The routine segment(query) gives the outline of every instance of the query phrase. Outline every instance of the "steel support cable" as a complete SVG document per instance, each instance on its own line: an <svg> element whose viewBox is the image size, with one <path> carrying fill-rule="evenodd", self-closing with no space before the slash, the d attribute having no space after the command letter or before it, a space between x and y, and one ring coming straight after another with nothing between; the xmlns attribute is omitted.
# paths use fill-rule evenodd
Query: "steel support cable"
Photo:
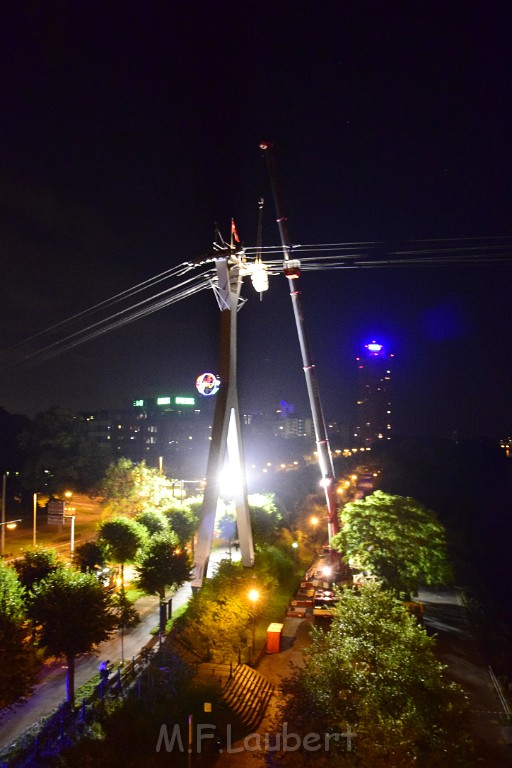
<svg viewBox="0 0 512 768"><path fill-rule="evenodd" d="M52 356L51 350L55 350L59 353L81 343L90 339L133 321L134 320L156 311L203 289L209 287L212 271L210 270L180 283L179 285L158 293L119 311L90 325L25 356L24 361L29 361L35 358L47 359ZM149 301L154 303L148 306ZM177 292L181 287L182 291ZM160 298L160 302L155 300Z"/></svg>
<svg viewBox="0 0 512 768"><path fill-rule="evenodd" d="M166 299L119 319L113 323L104 326L73 340L66 344L62 341L60 345L44 354L42 350L29 360L25 359L26 364L36 364L55 357L72 349L82 344L106 334L113 330L123 327L133 322L174 303L197 293L202 290L209 288L209 283L205 283L183 291L181 295L168 297Z"/></svg>
<svg viewBox="0 0 512 768"><path fill-rule="evenodd" d="M172 268L139 283L121 292L63 320L1 351L6 352L20 347L29 342L42 336L63 328L68 325L77 320L105 309L116 304L152 287L158 283L171 278L181 276L192 268L187 264L181 264L176 267Z"/></svg>
<svg viewBox="0 0 512 768"><path fill-rule="evenodd" d="M483 246L487 250L492 249L492 253L482 252L482 246L459 246L448 248L411 249L406 251L393 251L391 255L409 255L415 257L408 259L401 258L395 259L384 258L370 259L366 253L346 253L350 248L348 243L341 244L322 244L303 246L297 246L297 250L306 252L315 250L340 252L339 257L334 254L300 257L301 269L305 271L319 271L339 269L360 269L390 267L436 265L473 262L496 262L510 259L511 254L505 245ZM201 283L205 280L205 284L191 290L191 294L210 286L210 281L213 271L211 270L171 288L151 296L136 304L126 308L64 338L42 348L27 356L25 360L36 358L49 350L56 348L66 350L82 342L72 340L88 333L90 329L100 328L99 332L93 331L85 337L84 341L125 324L123 317L128 312L197 280ZM9 349L14 349L55 330L64 328L72 322L105 309L131 297L173 276L181 276L197 266L186 262L136 285L20 342ZM138 311L128 316L127 323L133 321L190 295L186 292L181 292L175 300L172 297L151 305L148 311ZM282 272L282 259L263 262L271 275ZM410 242L447 243L446 239ZM453 239L448 242L460 241L468 238ZM120 321L108 322L117 317L121 317ZM508 236L491 239L507 240ZM477 253L467 253L468 250L481 251ZM472 238L472 240L484 240L487 238ZM255 249L244 249L245 252ZM420 258L423 253L426 258ZM64 347L65 342L71 342Z"/></svg>

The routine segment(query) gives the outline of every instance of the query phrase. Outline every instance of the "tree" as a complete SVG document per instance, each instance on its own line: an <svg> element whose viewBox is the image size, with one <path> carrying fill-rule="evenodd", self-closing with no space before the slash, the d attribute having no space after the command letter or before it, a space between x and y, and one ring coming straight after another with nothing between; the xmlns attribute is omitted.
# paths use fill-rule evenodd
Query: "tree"
<svg viewBox="0 0 512 768"><path fill-rule="evenodd" d="M111 599L93 574L64 569L60 569L35 586L29 605L29 614L38 627L38 640L48 656L65 657L67 664L67 678L66 682L67 700L74 708L74 666L76 657L81 654L90 652L98 644L107 639L115 627L116 621L111 609Z"/></svg>
<svg viewBox="0 0 512 768"><path fill-rule="evenodd" d="M270 493L264 494L252 494L248 497L248 501L251 518L252 528L255 545L259 545L269 543L273 541L282 524L282 514L278 508L274 494Z"/></svg>
<svg viewBox="0 0 512 768"><path fill-rule="evenodd" d="M14 569L0 560L0 709L9 706L30 692L35 679L37 665L35 651L30 641L26 623L26 608L24 598L24 590Z"/></svg>
<svg viewBox="0 0 512 768"><path fill-rule="evenodd" d="M148 509L138 514L136 518L136 521L145 527L150 535L168 532L169 530L169 523L167 517L160 511L155 509L151 510Z"/></svg>
<svg viewBox="0 0 512 768"><path fill-rule="evenodd" d="M94 572L104 567L106 563L106 557L105 548L100 541L86 541L76 547L73 560L74 564L81 572L85 572L89 571Z"/></svg>
<svg viewBox="0 0 512 768"><path fill-rule="evenodd" d="M170 533L161 533L153 536L140 557L137 567L137 584L145 593L158 595L160 599L160 632L165 632L165 607L164 602L166 589L176 589L190 578L190 564L188 554L177 547L179 543L176 536Z"/></svg>
<svg viewBox="0 0 512 768"><path fill-rule="evenodd" d="M125 564L134 561L138 553L143 547L147 541L148 537L147 529L135 521L129 518L120 516L113 519L104 521L99 528L99 541L103 543L106 549L107 556L120 566L121 576L121 592L124 593L124 568Z"/></svg>
<svg viewBox="0 0 512 768"><path fill-rule="evenodd" d="M135 463L126 458L122 458L109 466L101 485L101 490L108 512L115 515L122 514L134 517L146 510L160 509L162 505L168 501L172 494L171 485L165 476L160 475L156 469L147 467L144 461Z"/></svg>
<svg viewBox="0 0 512 768"><path fill-rule="evenodd" d="M183 504L178 506L174 505L165 505L163 511L169 523L170 528L177 537L180 546L184 547L194 540L193 539L198 527L198 515L192 510L188 504Z"/></svg>
<svg viewBox="0 0 512 768"><path fill-rule="evenodd" d="M252 572L243 569L240 563L225 562L220 562L215 577L207 580L199 591L193 595L188 605L186 615L177 623L182 636L205 660L220 662L234 659L241 648L247 645L247 628L251 618L251 606L247 594L254 581Z"/></svg>
<svg viewBox="0 0 512 768"><path fill-rule="evenodd" d="M221 537L230 543L236 539L237 534L236 511L233 505L230 505L225 507L224 511L220 518L215 523Z"/></svg>
<svg viewBox="0 0 512 768"><path fill-rule="evenodd" d="M407 596L416 592L420 583L434 585L446 582L450 577L446 554L445 530L434 514L412 498L391 495L378 491L361 500L345 505L341 514L342 529L333 539L332 544L359 568L375 575L388 587Z"/></svg>
<svg viewBox="0 0 512 768"><path fill-rule="evenodd" d="M346 589L342 594L330 631L316 629L302 668L297 668L283 687L284 699L280 716L289 723L289 729L304 735L308 733L325 734L355 732L355 747L349 752L344 738L330 740L328 753L310 753L322 764L379 768L417 765L423 768L448 765L457 766L467 765L470 744L467 732L467 706L460 687L444 681L443 666L434 658L433 642L391 593L385 591L376 583L363 586L359 592ZM283 765L295 764L283 753Z"/></svg>
<svg viewBox="0 0 512 768"><path fill-rule="evenodd" d="M22 476L27 489L59 494L70 488L84 492L92 490L100 480L105 470L106 462L104 455L89 433L85 422L71 412L57 408L38 414L25 431L20 434L19 441L25 460Z"/></svg>
<svg viewBox="0 0 512 768"><path fill-rule="evenodd" d="M44 547L34 547L24 551L23 556L15 561L15 568L21 583L26 590L30 591L34 585L64 566L56 550L52 548Z"/></svg>

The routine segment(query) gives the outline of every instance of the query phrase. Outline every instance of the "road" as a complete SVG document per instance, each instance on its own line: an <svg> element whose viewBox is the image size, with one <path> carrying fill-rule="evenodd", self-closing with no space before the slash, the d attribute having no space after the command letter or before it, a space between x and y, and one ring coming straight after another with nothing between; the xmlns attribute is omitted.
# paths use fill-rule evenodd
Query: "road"
<svg viewBox="0 0 512 768"><path fill-rule="evenodd" d="M424 623L428 633L437 635L436 654L447 667L447 676L461 685L469 698L471 731L476 745L476 764L491 768L507 768L512 766L512 746L509 742L512 735L505 711L500 700L489 670L489 666L483 656L473 633L468 613L461 598L461 592L455 589L425 589L420 591L419 598L425 605Z"/></svg>

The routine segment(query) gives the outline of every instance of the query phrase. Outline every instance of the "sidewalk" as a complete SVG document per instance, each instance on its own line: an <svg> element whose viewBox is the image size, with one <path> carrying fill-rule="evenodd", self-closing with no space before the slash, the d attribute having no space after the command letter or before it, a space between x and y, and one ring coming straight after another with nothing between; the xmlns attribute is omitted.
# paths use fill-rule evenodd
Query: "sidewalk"
<svg viewBox="0 0 512 768"><path fill-rule="evenodd" d="M47 716L64 702L66 697L66 668L64 660L46 664L40 672L33 694L20 706L0 712L0 751L13 743L39 719ZM96 652L84 655L77 659L75 665L75 690L90 680L97 674L100 661L108 660L117 668L123 655L126 662L139 654L141 650L154 636L150 633L159 623L159 599L155 596L144 596L134 603L141 620L136 627L125 630L123 638L120 632L99 646ZM185 583L172 598L173 612L188 602L192 594L190 583ZM212 567L227 555L222 546L211 553L210 562ZM240 552L233 553L233 560L240 558Z"/></svg>
<svg viewBox="0 0 512 768"><path fill-rule="evenodd" d="M275 733L275 724L280 696L280 684L291 674L293 665L301 666L303 659L303 650L310 643L309 634L312 619L285 618L283 622L281 653L265 654L255 669L276 687L263 719L258 728L258 733L262 735L267 733L271 734ZM243 749L243 739L227 745L229 750L221 752L215 762L216 768L254 768L265 765L265 751L250 751Z"/></svg>
<svg viewBox="0 0 512 768"><path fill-rule="evenodd" d="M4 711L0 716L0 750L14 742L41 717L42 719L66 700L66 666L63 660L50 665L45 665L39 676L39 680L32 696L17 708ZM124 646L124 659L128 660L137 655L152 637L151 632L159 623L159 599L153 596L144 596L134 604L142 619L136 627L125 630L123 639L120 632L100 645L96 654L91 653L78 658L75 667L75 690L97 674L100 661L109 659L116 667L121 662L121 646ZM185 604L191 596L191 588L188 583L179 589L173 599L173 611Z"/></svg>

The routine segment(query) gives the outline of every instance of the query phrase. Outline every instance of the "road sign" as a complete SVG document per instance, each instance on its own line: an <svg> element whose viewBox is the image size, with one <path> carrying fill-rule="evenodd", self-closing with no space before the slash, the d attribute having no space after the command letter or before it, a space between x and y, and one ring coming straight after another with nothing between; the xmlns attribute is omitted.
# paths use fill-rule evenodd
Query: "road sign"
<svg viewBox="0 0 512 768"><path fill-rule="evenodd" d="M47 523L50 525L64 525L65 502L60 500L50 500L47 506L48 516Z"/></svg>

